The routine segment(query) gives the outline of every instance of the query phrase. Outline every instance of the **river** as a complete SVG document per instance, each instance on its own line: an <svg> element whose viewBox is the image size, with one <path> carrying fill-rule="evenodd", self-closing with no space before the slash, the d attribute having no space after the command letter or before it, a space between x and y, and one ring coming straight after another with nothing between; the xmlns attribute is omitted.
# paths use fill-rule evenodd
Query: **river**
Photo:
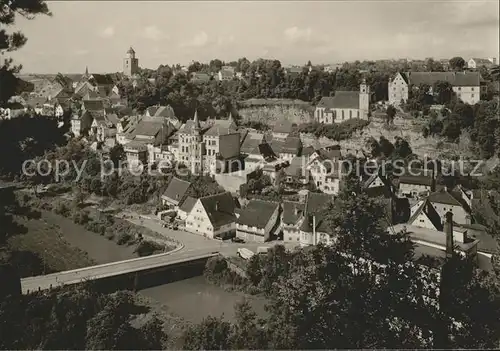
<svg viewBox="0 0 500 351"><path fill-rule="evenodd" d="M143 290L140 293L147 297L155 300L166 307L172 313L192 322L200 322L205 316L222 316L231 321L234 317L234 305L247 297L255 311L260 315L264 314L265 299L251 296L236 292L230 292L206 282L204 277L198 276ZM97 264L101 264L138 257L133 253L133 247L120 246L104 237L86 230L68 219L50 212L42 211L42 219L59 226L65 239L69 244L86 252Z"/></svg>

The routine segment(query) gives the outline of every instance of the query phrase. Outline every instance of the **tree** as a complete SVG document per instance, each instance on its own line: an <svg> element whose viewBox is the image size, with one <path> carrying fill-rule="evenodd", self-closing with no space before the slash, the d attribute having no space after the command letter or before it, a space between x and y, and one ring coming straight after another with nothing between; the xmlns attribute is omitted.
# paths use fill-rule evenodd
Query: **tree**
<svg viewBox="0 0 500 351"><path fill-rule="evenodd" d="M454 95L453 88L453 87L450 82L442 81L437 81L435 84L434 82L433 91L437 104L446 104L450 103Z"/></svg>
<svg viewBox="0 0 500 351"><path fill-rule="evenodd" d="M454 57L449 60L450 69L451 68L457 71L462 71L464 68L466 64L465 60L461 57Z"/></svg>
<svg viewBox="0 0 500 351"><path fill-rule="evenodd" d="M184 336L184 349L191 350L225 350L230 349L230 342L231 324L225 321L221 318L216 318L211 316L203 319L200 324L192 326L187 330Z"/></svg>
<svg viewBox="0 0 500 351"><path fill-rule="evenodd" d="M397 112L394 106L390 105L388 107L386 111L386 124L393 124L394 122L394 117L395 117Z"/></svg>
<svg viewBox="0 0 500 351"><path fill-rule="evenodd" d="M0 30L0 53L11 52L20 48L26 43L27 39L21 32L8 33L5 28L14 25L16 16L18 14L27 19L32 19L38 15L51 15L44 0L27 0L23 1L11 1L2 3L2 13L0 17L0 24L5 27ZM14 74L20 72L21 66L12 66L13 60L7 59L0 65L0 106L2 106L8 101L11 96L15 95L18 81Z"/></svg>
<svg viewBox="0 0 500 351"><path fill-rule="evenodd" d="M253 311L248 301L244 301L235 305L235 316L236 322L232 329L231 337L230 339L231 349L242 349L259 350L268 349L267 342L267 337L264 325L264 321L257 318L257 314Z"/></svg>
<svg viewBox="0 0 500 351"><path fill-rule="evenodd" d="M111 148L109 153L109 157L112 161L115 167L119 167L120 160L121 161L125 159L125 154L124 150L123 145L119 144L117 144Z"/></svg>

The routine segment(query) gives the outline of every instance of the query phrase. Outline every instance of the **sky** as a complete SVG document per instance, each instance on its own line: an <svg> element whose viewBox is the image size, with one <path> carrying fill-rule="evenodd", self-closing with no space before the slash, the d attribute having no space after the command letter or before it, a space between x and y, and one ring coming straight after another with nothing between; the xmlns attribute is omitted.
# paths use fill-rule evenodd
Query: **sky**
<svg viewBox="0 0 500 351"><path fill-rule="evenodd" d="M23 63L23 73L83 73L87 65L90 72L121 72L126 51L131 45L135 50L141 67L155 69L161 64L188 64L193 60L207 62L215 58L230 62L244 56L251 60L261 57L278 59L284 64L303 64L310 60L314 63L337 63L354 60L394 58L410 58L493 57L499 57L499 0L439 1L426 0L302 1L141 1L67 1L47 2L53 17L44 16L29 20L19 17L10 29L22 31L29 40L24 47L11 55L17 63Z"/></svg>

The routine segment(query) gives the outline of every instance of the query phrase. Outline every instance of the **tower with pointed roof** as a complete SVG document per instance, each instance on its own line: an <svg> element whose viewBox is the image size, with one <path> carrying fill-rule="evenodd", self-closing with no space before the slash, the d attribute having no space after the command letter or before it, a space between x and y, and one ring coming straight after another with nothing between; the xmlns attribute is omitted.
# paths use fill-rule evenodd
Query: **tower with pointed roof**
<svg viewBox="0 0 500 351"><path fill-rule="evenodd" d="M363 79L361 85L360 83L359 100L359 110L360 118L363 119L368 119L371 93L370 95L370 86L367 84L366 79Z"/></svg>
<svg viewBox="0 0 500 351"><path fill-rule="evenodd" d="M194 114L191 140L190 151L190 157L191 173L196 174L203 174L203 152L204 148L203 137L197 111L196 109Z"/></svg>
<svg viewBox="0 0 500 351"><path fill-rule="evenodd" d="M126 54L126 56L123 61L123 74L128 77L131 77L138 73L139 66L138 63L138 58L135 57L135 53L134 48L130 47Z"/></svg>

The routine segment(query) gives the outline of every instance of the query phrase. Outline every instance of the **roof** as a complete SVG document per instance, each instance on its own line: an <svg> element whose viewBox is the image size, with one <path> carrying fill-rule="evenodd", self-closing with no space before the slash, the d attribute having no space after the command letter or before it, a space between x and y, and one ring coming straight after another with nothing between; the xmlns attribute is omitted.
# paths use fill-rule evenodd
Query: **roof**
<svg viewBox="0 0 500 351"><path fill-rule="evenodd" d="M433 182L433 181L432 177L426 176L419 176L406 175L399 177L399 184L403 183L406 184L419 185L432 186Z"/></svg>
<svg viewBox="0 0 500 351"><path fill-rule="evenodd" d="M409 224L412 224L421 213L424 213L438 231L443 229L443 224L439 215L428 199L425 199L420 206L410 218L408 221Z"/></svg>
<svg viewBox="0 0 500 351"><path fill-rule="evenodd" d="M83 107L85 110L92 111L103 110L105 109L104 104L105 103L101 100L83 100Z"/></svg>
<svg viewBox="0 0 500 351"><path fill-rule="evenodd" d="M206 74L207 73L194 72L191 74L191 78L192 80L201 81L210 81L211 78L210 75Z"/></svg>
<svg viewBox="0 0 500 351"><path fill-rule="evenodd" d="M235 73L233 69L224 68L220 70L220 72L221 76L229 78L229 77L233 77Z"/></svg>
<svg viewBox="0 0 500 351"><path fill-rule="evenodd" d="M204 135L209 136L217 136L234 133L236 132L237 128L234 122L230 120L215 120L213 125L206 131Z"/></svg>
<svg viewBox="0 0 500 351"><path fill-rule="evenodd" d="M276 156L273 150L269 144L267 143L261 143L251 152L249 153L252 154L257 155L261 155L264 159L275 158Z"/></svg>
<svg viewBox="0 0 500 351"><path fill-rule="evenodd" d="M302 145L302 143L299 137L288 135L284 143L281 147L280 153L287 153L291 154L298 155L301 149Z"/></svg>
<svg viewBox="0 0 500 351"><path fill-rule="evenodd" d="M289 166L284 169L285 174L288 176L296 177L300 177L304 175L303 172L305 169L302 157L296 156L291 161Z"/></svg>
<svg viewBox="0 0 500 351"><path fill-rule="evenodd" d="M312 233L313 231L313 223L315 220L315 226L316 226L315 230L318 232L324 232L322 233L328 232L329 229L325 222L324 222L322 218L318 218L318 216L316 215L309 215L305 217L299 229L304 232L308 233Z"/></svg>
<svg viewBox="0 0 500 351"><path fill-rule="evenodd" d="M320 101L317 106L328 109L333 109L337 108L344 109L348 108L355 109L359 109L359 91L337 91L333 97L323 97Z"/></svg>
<svg viewBox="0 0 500 351"><path fill-rule="evenodd" d="M172 118L176 118L175 113L175 112L171 106L169 105L165 106L158 106L153 115L152 113L152 116L159 117L165 117Z"/></svg>
<svg viewBox="0 0 500 351"><path fill-rule="evenodd" d="M457 206L462 206L462 203L451 193L447 191L440 191L432 193L428 196L428 200L432 203L436 203L452 205Z"/></svg>
<svg viewBox="0 0 500 351"><path fill-rule="evenodd" d="M131 47L130 47L127 52L128 53L135 54L135 52L133 48Z"/></svg>
<svg viewBox="0 0 500 351"><path fill-rule="evenodd" d="M134 132L134 136L139 136L137 135L153 137L157 135L160 131L164 125L164 121L161 119L155 119L144 117L138 122L138 123L135 128Z"/></svg>
<svg viewBox="0 0 500 351"><path fill-rule="evenodd" d="M411 225L406 225L398 224L393 227L396 232L397 232L405 228L408 232L411 239L437 244L446 247L446 235L443 231L432 230L427 228L423 228ZM469 242L463 243L454 240L454 245L458 247L461 251L467 251L474 246L478 244L479 240L471 239Z"/></svg>
<svg viewBox="0 0 500 351"><path fill-rule="evenodd" d="M199 199L201 202L208 216L210 221L214 227L220 227L220 226L236 222L235 209L235 203L233 198L230 192L222 193L205 197Z"/></svg>
<svg viewBox="0 0 500 351"><path fill-rule="evenodd" d="M111 75L107 74L92 74L90 78L91 81L98 85L113 85L114 83L113 77Z"/></svg>
<svg viewBox="0 0 500 351"><path fill-rule="evenodd" d="M287 225L292 225L296 224L301 217L304 212L305 206L305 204L298 202L284 201L283 204L283 213L282 222Z"/></svg>
<svg viewBox="0 0 500 351"><path fill-rule="evenodd" d="M278 208L280 203L266 201L262 200L250 200L246 207L240 212L240 216L238 220L238 224L242 225L246 225L250 227L255 227L261 229L265 228Z"/></svg>
<svg viewBox="0 0 500 351"><path fill-rule="evenodd" d="M491 65L492 63L489 59L481 58L472 58L476 63L477 64Z"/></svg>
<svg viewBox="0 0 500 351"><path fill-rule="evenodd" d="M26 101L26 105L31 107L35 107L39 105L42 105L47 102L47 98L45 97L31 97Z"/></svg>
<svg viewBox="0 0 500 351"><path fill-rule="evenodd" d="M274 124L273 133L291 133L293 130L293 124L291 121L287 120L281 120L279 121L278 121Z"/></svg>
<svg viewBox="0 0 500 351"><path fill-rule="evenodd" d="M191 120L187 120L186 123L181 126L179 130L179 133L186 134L192 134L193 131L195 126L195 121ZM206 124L202 124L201 127L205 129L207 128L207 126Z"/></svg>
<svg viewBox="0 0 500 351"><path fill-rule="evenodd" d="M263 141L264 137L264 134L260 133L250 132L248 132L244 138L240 149L242 153L248 153L248 154L255 150Z"/></svg>
<svg viewBox="0 0 500 351"><path fill-rule="evenodd" d="M320 213L323 209L327 203L333 200L333 196L326 194L320 193L308 192L305 204L305 211L306 215L311 215Z"/></svg>
<svg viewBox="0 0 500 351"><path fill-rule="evenodd" d="M162 198L176 205L180 204L183 200L187 193L187 192L191 186L191 183L187 181L174 177L169 183L167 188L165 192L162 196Z"/></svg>
<svg viewBox="0 0 500 351"><path fill-rule="evenodd" d="M407 72L402 74L410 84L417 85L424 84L432 86L435 83L439 81L445 81L449 83L454 86L479 86L481 77L479 72Z"/></svg>
<svg viewBox="0 0 500 351"><path fill-rule="evenodd" d="M196 203L198 199L190 196L188 196L182 203L179 207L180 210L185 212L187 213L191 212L192 209Z"/></svg>

